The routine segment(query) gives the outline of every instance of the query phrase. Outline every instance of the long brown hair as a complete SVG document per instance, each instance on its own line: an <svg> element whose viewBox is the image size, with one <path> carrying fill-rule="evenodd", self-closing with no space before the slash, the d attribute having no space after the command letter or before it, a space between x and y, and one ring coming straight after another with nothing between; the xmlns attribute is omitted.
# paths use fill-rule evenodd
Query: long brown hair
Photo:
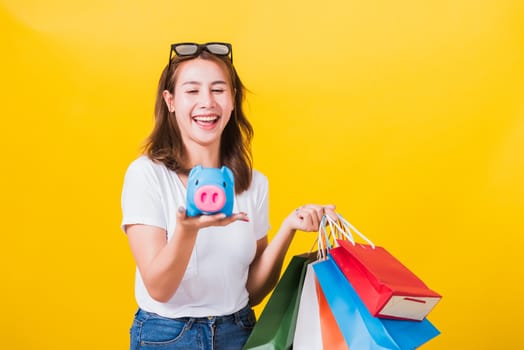
<svg viewBox="0 0 524 350"><path fill-rule="evenodd" d="M235 178L235 192L239 194L248 189L252 179L252 162L251 143L254 133L253 128L244 113L242 107L245 92L245 88L229 58L216 56L203 50L198 56L175 56L171 61L170 68L167 64L162 72L158 86L155 105L155 125L143 148L148 157L154 161L161 162L168 168L179 173L188 173L190 169L184 168L184 161L187 153L177 124L174 112L170 113L163 97L163 91L167 90L174 94L177 69L181 62L199 57L203 59L213 60L227 70L234 93L234 107L230 119L221 136L220 149L220 162L231 169Z"/></svg>

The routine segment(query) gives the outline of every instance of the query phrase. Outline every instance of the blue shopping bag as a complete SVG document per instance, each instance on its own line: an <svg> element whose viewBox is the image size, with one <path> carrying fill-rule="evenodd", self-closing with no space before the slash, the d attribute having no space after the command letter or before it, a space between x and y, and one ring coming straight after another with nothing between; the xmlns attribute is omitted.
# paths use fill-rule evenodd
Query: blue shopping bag
<svg viewBox="0 0 524 350"><path fill-rule="evenodd" d="M415 349L440 334L438 330L430 321L425 318L421 321L382 319L373 316L338 267L332 258L328 255L326 259L313 263L312 265L319 283L347 344L351 350L383 350L387 349L400 350L408 350Z"/></svg>

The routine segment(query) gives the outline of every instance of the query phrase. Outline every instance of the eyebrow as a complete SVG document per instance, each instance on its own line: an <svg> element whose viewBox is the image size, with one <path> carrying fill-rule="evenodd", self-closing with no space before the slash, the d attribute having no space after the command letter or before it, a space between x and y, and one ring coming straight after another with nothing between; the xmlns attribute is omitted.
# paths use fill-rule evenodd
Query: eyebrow
<svg viewBox="0 0 524 350"><path fill-rule="evenodd" d="M187 81L185 82L184 82L180 85L202 85L202 83L198 81ZM218 80L216 81L211 82L211 85L224 84L228 85L226 81Z"/></svg>

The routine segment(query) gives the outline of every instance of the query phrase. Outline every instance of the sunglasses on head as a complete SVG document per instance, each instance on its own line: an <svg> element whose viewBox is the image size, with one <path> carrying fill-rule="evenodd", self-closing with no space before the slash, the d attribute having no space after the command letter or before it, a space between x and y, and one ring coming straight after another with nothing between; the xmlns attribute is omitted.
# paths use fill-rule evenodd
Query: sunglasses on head
<svg viewBox="0 0 524 350"><path fill-rule="evenodd" d="M209 42L204 44L192 43L179 43L171 44L169 59L168 72L171 66L171 62L173 57L173 53L178 56L182 57L187 56L197 56L204 50L214 55L218 56L227 57L229 56L231 63L233 62L232 49L232 45L228 43L216 42Z"/></svg>

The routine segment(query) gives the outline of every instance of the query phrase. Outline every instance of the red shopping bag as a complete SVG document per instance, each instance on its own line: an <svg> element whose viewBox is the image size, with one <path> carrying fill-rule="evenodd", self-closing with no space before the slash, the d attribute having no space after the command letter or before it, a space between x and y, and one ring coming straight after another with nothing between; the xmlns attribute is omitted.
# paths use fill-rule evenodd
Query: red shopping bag
<svg viewBox="0 0 524 350"><path fill-rule="evenodd" d="M432 290L410 270L384 248L375 245L359 232L347 221L341 217L343 225L336 225L345 232L343 236L350 239L337 239L338 247L332 248L330 253L337 265L351 284L370 312L373 316L385 318L415 320L423 320L441 299L441 295ZM369 244L356 243L352 238L350 228L366 240Z"/></svg>

